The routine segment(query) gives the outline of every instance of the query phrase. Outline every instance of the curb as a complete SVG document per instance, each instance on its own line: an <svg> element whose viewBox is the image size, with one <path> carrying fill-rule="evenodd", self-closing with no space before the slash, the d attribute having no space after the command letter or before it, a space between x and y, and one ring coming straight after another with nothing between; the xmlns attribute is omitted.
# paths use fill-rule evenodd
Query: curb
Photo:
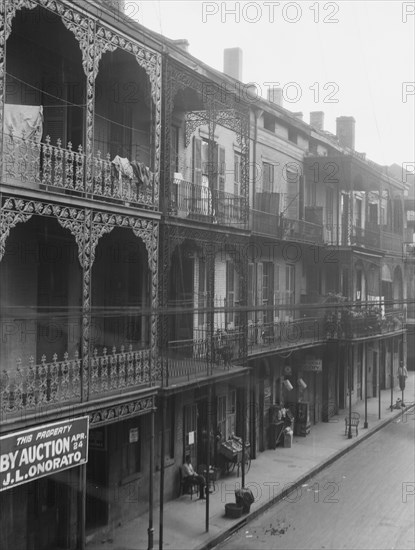
<svg viewBox="0 0 415 550"><path fill-rule="evenodd" d="M395 419L414 408L415 404L411 404L402 409L389 418L382 421L376 426L368 431L360 437L357 437L354 442L342 449L321 462L295 481L290 487L285 489L268 501L263 504L252 512L250 512L242 519L230 527L195 550L210 550L227 539L233 534L278 502L283 499L295 489L316 475L324 469L332 464L361 443L366 440L388 424L392 423Z"/></svg>

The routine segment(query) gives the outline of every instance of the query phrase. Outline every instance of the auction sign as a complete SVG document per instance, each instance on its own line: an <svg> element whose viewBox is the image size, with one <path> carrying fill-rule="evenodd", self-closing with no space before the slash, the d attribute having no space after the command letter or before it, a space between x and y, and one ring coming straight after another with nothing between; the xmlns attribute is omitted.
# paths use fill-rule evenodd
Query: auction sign
<svg viewBox="0 0 415 550"><path fill-rule="evenodd" d="M89 417L85 416L32 428L1 437L0 438L0 491L8 489L86 463L88 456L88 441Z"/></svg>

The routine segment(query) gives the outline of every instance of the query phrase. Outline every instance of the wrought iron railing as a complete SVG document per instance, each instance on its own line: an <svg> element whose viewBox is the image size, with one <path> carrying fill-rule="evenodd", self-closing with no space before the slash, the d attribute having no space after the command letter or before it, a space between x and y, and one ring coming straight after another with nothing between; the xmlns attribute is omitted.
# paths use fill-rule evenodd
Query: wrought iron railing
<svg viewBox="0 0 415 550"><path fill-rule="evenodd" d="M403 235L401 235L394 233L383 231L381 239L381 244L382 250L389 252L393 252L402 254L404 250L403 243Z"/></svg>
<svg viewBox="0 0 415 550"><path fill-rule="evenodd" d="M360 308L354 308L342 309L340 306L337 310L328 312L325 319L324 331L326 339L360 338L391 333L401 330L405 328L405 313L402 309L389 311L383 314L375 309L362 307Z"/></svg>
<svg viewBox="0 0 415 550"><path fill-rule="evenodd" d="M323 226L303 220L297 220L286 218L282 218L279 215L252 209L250 211L250 228L254 233L282 239L306 242L318 243L323 241Z"/></svg>
<svg viewBox="0 0 415 550"><path fill-rule="evenodd" d="M92 196L96 199L119 201L150 206L154 204L153 187L152 183L145 187L135 178L130 179L124 175L117 175L108 153L103 159L99 150L89 166L81 144L75 152L70 141L66 148L62 148L62 142L59 138L56 145L52 145L48 135L43 143L14 136L12 129L5 136L4 149L4 164L3 181L8 184L53 191ZM87 184L87 172L91 175L91 184Z"/></svg>
<svg viewBox="0 0 415 550"><path fill-rule="evenodd" d="M352 245L359 245L377 249L379 249L381 245L381 236L380 227L378 230L362 228L353 225L352 237L351 242Z"/></svg>
<svg viewBox="0 0 415 550"><path fill-rule="evenodd" d="M199 185L180 179L173 179L171 185L170 208L171 213L180 217L186 217L214 223L227 224L244 224L244 206L245 202L243 197L205 186Z"/></svg>
<svg viewBox="0 0 415 550"><path fill-rule="evenodd" d="M193 339L177 340L168 342L168 351L164 359L165 370L163 384L168 385L181 381L189 381L200 377L211 376L216 371L241 365L240 359L243 348L242 343L245 334L240 328L233 330L216 330L210 338L206 330L195 329Z"/></svg>
<svg viewBox="0 0 415 550"><path fill-rule="evenodd" d="M256 234L265 235L271 237L278 238L280 234L280 218L278 215L251 209L250 212L250 228L252 232Z"/></svg>
<svg viewBox="0 0 415 550"><path fill-rule="evenodd" d="M75 403L83 401L91 401L113 393L131 390L151 383L150 361L150 351L146 349L133 351L132 346L127 349L122 345L118 352L114 346L110 354L105 347L100 355L95 348L90 361L86 364L81 360L77 352L72 359L66 352L60 361L55 353L51 361L47 361L46 356L43 356L40 363L36 364L32 356L25 365L19 358L14 369L4 369L0 375L0 410L2 415L17 413L22 410L35 412L40 409L61 406L66 403Z"/></svg>
<svg viewBox="0 0 415 550"><path fill-rule="evenodd" d="M298 241L302 242L319 243L323 243L323 226L303 220L296 220L283 217L281 227L281 238L288 240Z"/></svg>
<svg viewBox="0 0 415 550"><path fill-rule="evenodd" d="M248 327L248 354L253 354L269 349L291 348L305 343L318 342L324 339L321 319L317 318L305 317L307 318L296 319L285 321L259 324L259 323L253 324Z"/></svg>

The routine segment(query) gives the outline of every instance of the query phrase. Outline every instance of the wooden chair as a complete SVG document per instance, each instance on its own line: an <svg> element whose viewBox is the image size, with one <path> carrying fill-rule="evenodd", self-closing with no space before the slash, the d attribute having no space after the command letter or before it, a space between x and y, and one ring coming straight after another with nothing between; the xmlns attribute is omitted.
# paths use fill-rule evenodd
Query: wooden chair
<svg viewBox="0 0 415 550"><path fill-rule="evenodd" d="M192 500L194 492L198 497L199 493L199 485L195 480L188 478L184 477L183 478L181 466L179 469L180 490L180 494L179 496L186 494L190 494Z"/></svg>
<svg viewBox="0 0 415 550"><path fill-rule="evenodd" d="M360 414L356 412L352 412L351 415L350 421L350 425L351 427L355 427L356 431L356 437L358 434L358 427L360 420ZM345 435L347 435L349 426L349 416L348 414L345 418Z"/></svg>

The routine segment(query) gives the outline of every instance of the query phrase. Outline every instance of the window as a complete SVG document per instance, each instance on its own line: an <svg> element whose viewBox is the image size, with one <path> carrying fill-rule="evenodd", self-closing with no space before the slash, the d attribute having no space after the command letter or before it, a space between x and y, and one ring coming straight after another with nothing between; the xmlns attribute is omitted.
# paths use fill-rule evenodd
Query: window
<svg viewBox="0 0 415 550"><path fill-rule="evenodd" d="M369 206L368 212L369 222L371 226L376 226L378 223L378 205L373 203L372 202Z"/></svg>
<svg viewBox="0 0 415 550"><path fill-rule="evenodd" d="M295 265L286 265L286 298L288 306L293 306L295 303ZM294 315L294 310L288 307L288 315L292 318Z"/></svg>
<svg viewBox="0 0 415 550"><path fill-rule="evenodd" d="M274 116L268 113L264 113L263 118L264 125L264 129L275 133L275 129L276 121Z"/></svg>
<svg viewBox="0 0 415 550"><path fill-rule="evenodd" d="M299 173L287 170L286 172L287 184L287 192L285 212L284 213L286 218L294 220L298 220L299 208Z"/></svg>
<svg viewBox="0 0 415 550"><path fill-rule="evenodd" d="M185 446L188 447L189 445L194 445L196 449L197 447L197 404L190 405L184 406L183 414L184 420L184 424ZM189 440L189 436L190 432L194 434L193 444Z"/></svg>
<svg viewBox="0 0 415 550"><path fill-rule="evenodd" d="M234 195L240 195L241 172L241 155L235 152L234 157Z"/></svg>
<svg viewBox="0 0 415 550"><path fill-rule="evenodd" d="M269 192L269 193L273 192L274 182L274 165L271 164L266 162L263 162L263 169L262 188L262 192Z"/></svg>
<svg viewBox="0 0 415 550"><path fill-rule="evenodd" d="M297 144L297 133L294 129L290 128L288 128L288 140L296 144Z"/></svg>
<svg viewBox="0 0 415 550"><path fill-rule="evenodd" d="M274 268L274 306L278 306L279 305L281 301L280 290L280 269L279 265L275 265ZM280 310L275 308L274 313L274 318L280 318Z"/></svg>
<svg viewBox="0 0 415 550"><path fill-rule="evenodd" d="M197 185L202 185L202 140L195 137L193 139L193 153L192 157L193 161L193 183Z"/></svg>
<svg viewBox="0 0 415 550"><path fill-rule="evenodd" d="M248 297L248 321L254 322L255 316L253 309L254 303L254 273L255 263L249 263L248 266L248 291L247 289L248 294L247 299Z"/></svg>
<svg viewBox="0 0 415 550"><path fill-rule="evenodd" d="M227 419L227 434L228 438L233 432L235 435L236 427L236 390L231 390L229 394L229 403Z"/></svg>
<svg viewBox="0 0 415 550"><path fill-rule="evenodd" d="M273 314L271 306L273 305L274 285L274 264L271 262L263 262L263 274L262 297L262 303L266 308L263 313L264 317L264 323L273 323Z"/></svg>
<svg viewBox="0 0 415 550"><path fill-rule="evenodd" d="M203 258L199 258L199 266L198 289L198 325L202 327L205 323L205 318L206 298L206 262Z"/></svg>
<svg viewBox="0 0 415 550"><path fill-rule="evenodd" d="M349 270L346 268L345 267L342 271L342 295L348 297L349 295Z"/></svg>
<svg viewBox="0 0 415 550"><path fill-rule="evenodd" d="M393 232L401 234L403 230L403 212L402 203L400 199L401 198L395 198L393 201Z"/></svg>
<svg viewBox="0 0 415 550"><path fill-rule="evenodd" d="M307 205L310 206L316 206L317 192L317 183L312 181L308 183L307 188Z"/></svg>
<svg viewBox="0 0 415 550"><path fill-rule="evenodd" d="M166 414L165 437L165 460L172 459L174 458L175 429L175 400L174 396L172 396L167 398L166 407ZM159 433L160 449L161 454L161 446L162 434L161 429Z"/></svg>
<svg viewBox="0 0 415 550"><path fill-rule="evenodd" d="M356 299L357 301L361 301L363 299L362 294L362 284L363 276L361 268L357 268L356 273Z"/></svg>
<svg viewBox="0 0 415 550"><path fill-rule="evenodd" d="M171 129L171 176L173 177L174 173L179 171L179 128L176 126L172 126Z"/></svg>
<svg viewBox="0 0 415 550"><path fill-rule="evenodd" d="M123 429L121 430L122 436L122 477L125 478L140 472L141 468L141 428L139 419L131 419L122 423Z"/></svg>
<svg viewBox="0 0 415 550"><path fill-rule="evenodd" d="M356 199L356 219L355 223L356 227L362 227L362 199Z"/></svg>
<svg viewBox="0 0 415 550"><path fill-rule="evenodd" d="M333 225L333 208L334 198L333 189L331 188L327 188L326 191L326 223L329 229L331 229Z"/></svg>
<svg viewBox="0 0 415 550"><path fill-rule="evenodd" d="M226 167L225 152L225 148L219 145L218 150L218 156L217 154L218 162L218 184L217 189L218 187L219 191L224 192L225 190L226 176Z"/></svg>
<svg viewBox="0 0 415 550"><path fill-rule="evenodd" d="M227 439L226 422L226 395L222 396L219 396L217 400L217 430L221 433L223 438Z"/></svg>
<svg viewBox="0 0 415 550"><path fill-rule="evenodd" d="M226 264L226 327L231 323L236 324L235 307L236 296L235 295L235 269L233 261L227 261Z"/></svg>

